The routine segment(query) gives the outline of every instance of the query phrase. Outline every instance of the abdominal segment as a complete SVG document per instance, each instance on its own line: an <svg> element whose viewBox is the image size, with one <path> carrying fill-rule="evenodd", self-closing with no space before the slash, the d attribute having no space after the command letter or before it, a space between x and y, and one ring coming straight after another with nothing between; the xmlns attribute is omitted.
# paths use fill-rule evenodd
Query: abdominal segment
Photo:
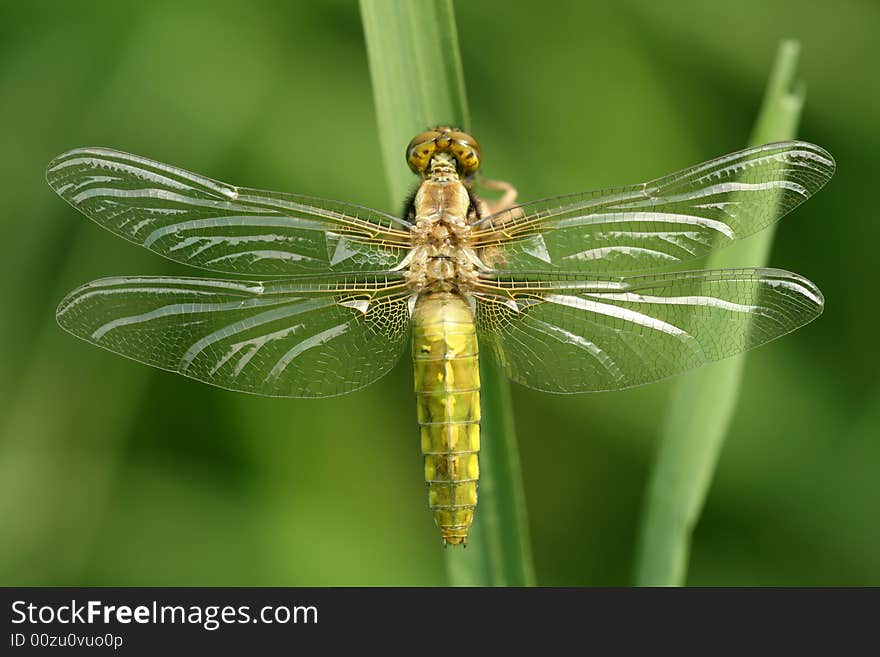
<svg viewBox="0 0 880 657"><path fill-rule="evenodd" d="M473 316L469 304L455 292L433 292L419 295L413 314L413 356L419 421L430 507L445 543L455 545L465 543L477 501L478 457L480 438L480 415L478 347Z"/></svg>

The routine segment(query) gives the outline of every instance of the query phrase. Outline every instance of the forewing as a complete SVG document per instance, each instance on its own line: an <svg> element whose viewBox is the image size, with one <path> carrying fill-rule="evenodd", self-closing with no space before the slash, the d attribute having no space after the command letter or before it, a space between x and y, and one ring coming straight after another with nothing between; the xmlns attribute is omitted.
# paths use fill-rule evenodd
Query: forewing
<svg viewBox="0 0 880 657"><path fill-rule="evenodd" d="M627 388L657 381L701 365L737 354L779 337L817 318L822 312L824 300L816 286L801 276L774 268L683 272L608 280L560 280L550 283L532 283L510 279L488 284L477 294L476 313L481 342L490 345L509 376L516 382L540 390L559 393L592 392Z"/></svg>
<svg viewBox="0 0 880 657"><path fill-rule="evenodd" d="M327 397L350 392L377 380L397 362L408 336L407 290L398 281L355 277L261 283L197 278L135 277L98 279L73 291L61 303L56 313L59 324L74 335L123 356L227 389L270 396L291 397Z"/></svg>
<svg viewBox="0 0 880 657"><path fill-rule="evenodd" d="M484 247L481 253L486 266L501 272L534 271L566 271L600 275L666 267L697 258L765 228L809 198L831 178L836 164L828 151L807 142L793 141L768 144L736 152L641 185L548 199L526 204L478 221L473 225L475 242Z"/></svg>
<svg viewBox="0 0 880 657"><path fill-rule="evenodd" d="M104 148L81 148L64 153L49 164L46 175L50 186L65 200L101 226L122 237L170 259L189 265L219 272L251 276L285 276L347 272L383 271L397 266L407 254L408 223L379 211L338 201L237 187L141 157Z"/></svg>

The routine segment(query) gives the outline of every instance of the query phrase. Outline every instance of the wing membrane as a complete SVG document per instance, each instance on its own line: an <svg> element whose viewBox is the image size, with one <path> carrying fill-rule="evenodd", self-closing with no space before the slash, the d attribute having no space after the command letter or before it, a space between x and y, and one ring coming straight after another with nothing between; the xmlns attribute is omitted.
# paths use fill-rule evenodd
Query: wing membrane
<svg viewBox="0 0 880 657"><path fill-rule="evenodd" d="M46 172L49 185L65 200L101 226L122 237L173 260L204 269L240 275L285 276L347 272L379 271L396 267L407 253L409 223L378 211L338 201L237 187L148 159L104 148L83 148L66 152L51 162Z"/></svg>
<svg viewBox="0 0 880 657"><path fill-rule="evenodd" d="M820 189L832 176L836 165L828 151L807 142L793 141L768 144L739 151L644 184L535 201L483 219L474 224L474 240L485 247L482 254L488 266L502 272L533 271L566 271L598 274L635 271L669 266L707 255L710 251L757 232L792 210Z"/></svg>
<svg viewBox="0 0 880 657"><path fill-rule="evenodd" d="M378 379L397 362L408 335L407 289L398 280L369 277L332 277L263 283L211 279L156 277L118 278L96 280L71 292L59 305L57 319L62 328L87 341L127 357L224 388L263 395L289 397L326 397L353 391Z"/></svg>
<svg viewBox="0 0 880 657"><path fill-rule="evenodd" d="M801 276L774 268L683 272L608 280L559 280L542 283L523 282L512 278L487 284L477 295L477 323L481 339L490 345L510 377L518 383L547 392L568 393L623 389L657 381L709 362L719 360L773 340L817 318L822 312L824 300L816 286Z"/></svg>

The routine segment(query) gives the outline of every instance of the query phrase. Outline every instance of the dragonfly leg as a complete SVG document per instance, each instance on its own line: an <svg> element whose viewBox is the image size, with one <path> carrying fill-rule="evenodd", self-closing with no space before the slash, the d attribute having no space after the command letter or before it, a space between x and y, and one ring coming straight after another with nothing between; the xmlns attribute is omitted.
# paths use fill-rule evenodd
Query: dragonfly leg
<svg viewBox="0 0 880 657"><path fill-rule="evenodd" d="M484 188L495 191L503 191L502 197L497 200L490 202L484 202L485 208L488 214L495 214L508 209L514 206L518 193L515 187L506 181L492 180L484 178L479 178L479 184Z"/></svg>

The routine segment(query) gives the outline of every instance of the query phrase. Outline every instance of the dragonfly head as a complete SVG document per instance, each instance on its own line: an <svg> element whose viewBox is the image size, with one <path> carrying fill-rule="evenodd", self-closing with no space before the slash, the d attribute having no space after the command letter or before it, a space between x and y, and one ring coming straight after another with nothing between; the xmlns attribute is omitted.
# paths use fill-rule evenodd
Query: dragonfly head
<svg viewBox="0 0 880 657"><path fill-rule="evenodd" d="M430 164L434 156L440 153L450 153L456 161L459 173L463 177L472 176L480 166L481 152L478 142L471 135L448 126L438 126L415 136L408 145L406 153L408 164L412 171L421 176L426 175L429 170Z"/></svg>

